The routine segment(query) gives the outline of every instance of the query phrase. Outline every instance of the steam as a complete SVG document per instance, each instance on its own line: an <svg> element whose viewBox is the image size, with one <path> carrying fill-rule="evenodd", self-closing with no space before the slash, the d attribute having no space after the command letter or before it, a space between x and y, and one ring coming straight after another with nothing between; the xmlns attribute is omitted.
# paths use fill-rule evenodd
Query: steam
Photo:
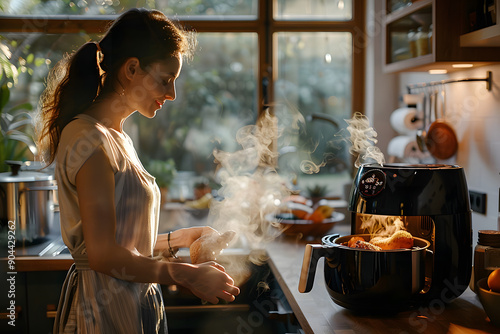
<svg viewBox="0 0 500 334"><path fill-rule="evenodd" d="M217 201L212 201L208 223L221 233L231 230L236 232L235 240L244 240L252 250L258 250L279 236L281 231L273 226L265 216L278 214L283 200L292 193L287 186L287 181L275 171L278 155L273 148L277 141L279 134L277 120L266 111L257 124L244 126L237 132L236 141L242 148L234 152L215 150L213 154L218 165L216 176L221 186L218 193L223 200ZM359 154L356 164L357 168L363 162L372 159L380 164L384 163L384 156L375 145L377 133L369 125L367 118L357 112L351 120L347 120L351 143L350 154ZM246 279L250 273L247 263L235 261L223 265L237 283ZM301 164L302 172L310 174L318 172L325 163L316 164L310 160L303 160ZM250 261L256 264L261 264L263 259L256 255L264 252L251 252ZM382 220L378 225L372 223L372 229L382 226Z"/></svg>
<svg viewBox="0 0 500 334"><path fill-rule="evenodd" d="M326 165L326 163L325 161L321 162L323 163L317 164L310 160L303 160L300 165L300 169L303 173L308 174L310 174L319 173L319 172L321 168L322 167Z"/></svg>
<svg viewBox="0 0 500 334"><path fill-rule="evenodd" d="M214 156L219 165L217 174L221 187L218 193L224 200L212 202L210 212L209 223L220 232L231 230L235 231L238 237L243 237L251 249L261 249L266 243L275 239L281 233L267 221L265 216L278 213L282 200L291 194L284 179L279 176L274 167L277 154L272 150L272 146L278 136L276 123L276 119L266 112L257 125L249 125L242 128L237 132L236 139L242 150L234 152L214 151ZM252 258L252 262L257 263L262 259Z"/></svg>
<svg viewBox="0 0 500 334"><path fill-rule="evenodd" d="M357 111L351 120L345 120L348 124L347 130L350 134L351 147L350 147L349 151L352 155L357 156L355 163L355 167L359 167L364 163L371 163L375 162L380 165L384 165L385 159L383 154L375 144L379 141L376 139L377 133L369 124L368 118Z"/></svg>
<svg viewBox="0 0 500 334"><path fill-rule="evenodd" d="M403 221L398 217L394 216L372 215L368 215L366 216L362 216L361 221L362 219L361 229L365 229L372 236L383 237L387 237L391 236L396 232L400 230L406 230Z"/></svg>

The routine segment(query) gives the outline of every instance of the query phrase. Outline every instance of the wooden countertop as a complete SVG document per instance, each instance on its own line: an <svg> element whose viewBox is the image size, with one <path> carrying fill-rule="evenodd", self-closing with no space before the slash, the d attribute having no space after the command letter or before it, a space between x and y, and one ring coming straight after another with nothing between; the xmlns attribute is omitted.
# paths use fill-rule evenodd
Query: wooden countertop
<svg viewBox="0 0 500 334"><path fill-rule="evenodd" d="M475 293L468 289L458 298L446 306L440 300L424 308L402 312L395 316L382 317L376 316L358 315L334 303L330 298L325 286L323 272L323 258L318 262L313 289L308 293L302 293L298 292L298 286L305 245L311 243L320 244L321 240L297 240L293 238L282 236L277 239L266 247L269 258L268 262L302 328L306 333L323 334L364 334L368 333L381 334L416 334L424 333L439 334L500 333L500 328L491 325ZM16 258L16 268L17 272L28 271L49 271L68 270L73 262L71 256L66 254L53 257L21 256ZM329 233L349 234L351 228L343 222L335 226Z"/></svg>
<svg viewBox="0 0 500 334"><path fill-rule="evenodd" d="M462 334L475 333L500 333L500 329L490 324L477 296L474 292L468 289L459 297L446 306L442 301L431 302L428 306L414 310L402 312L395 316L382 317L376 316L358 315L334 303L330 298L325 285L323 271L323 258L318 262L313 289L308 293L299 293L298 288L299 280L305 246L307 243L320 244L320 240L303 241L284 236L279 238L267 247L270 266L305 333L324 334L365 334L369 333L394 334L424 333L439 334L458 333ZM349 227L342 223L334 228L330 233L349 234Z"/></svg>
<svg viewBox="0 0 500 334"><path fill-rule="evenodd" d="M44 271L67 271L71 266L74 262L72 256L68 254L66 255L60 255L53 257L27 256L16 257L15 264L16 272ZM5 263L5 258L1 260Z"/></svg>

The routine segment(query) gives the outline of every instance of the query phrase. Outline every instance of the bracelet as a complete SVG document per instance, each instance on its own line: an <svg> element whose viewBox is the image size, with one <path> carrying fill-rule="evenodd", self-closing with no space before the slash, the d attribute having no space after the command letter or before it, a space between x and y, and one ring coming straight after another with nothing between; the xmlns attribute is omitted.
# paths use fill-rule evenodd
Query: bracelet
<svg viewBox="0 0 500 334"><path fill-rule="evenodd" d="M170 244L170 238L172 231L171 231L169 232L168 233L167 241L168 245L168 250L171 256L172 257L176 259L178 259L178 258L176 254L172 248Z"/></svg>

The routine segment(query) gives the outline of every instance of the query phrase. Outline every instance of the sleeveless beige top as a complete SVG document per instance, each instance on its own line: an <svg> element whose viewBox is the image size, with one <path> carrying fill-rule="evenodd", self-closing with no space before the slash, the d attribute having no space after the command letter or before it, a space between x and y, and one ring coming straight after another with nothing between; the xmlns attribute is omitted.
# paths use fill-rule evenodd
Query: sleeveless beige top
<svg viewBox="0 0 500 334"><path fill-rule="evenodd" d="M154 178L143 168L129 136L107 127L88 115L80 114L63 129L56 157L56 177L58 186L62 237L76 263L69 272L62 290L54 329L54 333L151 333L166 332L166 320L160 288L157 284L138 283L130 282L131 277L124 269L114 277L94 271L89 269L75 182L78 171L91 155L101 146L105 151L115 175L116 239L117 243L129 249L137 251L145 256L152 256L157 236L160 196L159 190Z"/></svg>

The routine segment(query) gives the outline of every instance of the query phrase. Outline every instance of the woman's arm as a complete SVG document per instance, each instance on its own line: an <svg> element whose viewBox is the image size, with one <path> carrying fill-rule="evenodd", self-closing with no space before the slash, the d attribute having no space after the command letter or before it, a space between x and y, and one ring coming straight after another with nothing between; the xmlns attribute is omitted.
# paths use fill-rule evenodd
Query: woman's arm
<svg viewBox="0 0 500 334"><path fill-rule="evenodd" d="M179 284L187 287L197 296L210 302L217 303L217 297L231 302L239 292L238 288L233 286L234 282L221 266L214 263L195 265L158 261L140 254L134 250L125 248L117 244L115 239L116 223L114 196L114 174L105 152L100 148L83 164L76 177L76 184L82 221L83 231L89 263L91 269L124 280L139 282L155 282L163 284Z"/></svg>
<svg viewBox="0 0 500 334"><path fill-rule="evenodd" d="M170 242L168 242L168 234L159 234L157 240L155 247L155 251L161 251L169 248L169 246L174 249L181 248L186 248L190 247L192 243L203 235L212 234L219 234L218 231L208 226L201 226L199 227L192 227L179 229L171 232L170 238Z"/></svg>

